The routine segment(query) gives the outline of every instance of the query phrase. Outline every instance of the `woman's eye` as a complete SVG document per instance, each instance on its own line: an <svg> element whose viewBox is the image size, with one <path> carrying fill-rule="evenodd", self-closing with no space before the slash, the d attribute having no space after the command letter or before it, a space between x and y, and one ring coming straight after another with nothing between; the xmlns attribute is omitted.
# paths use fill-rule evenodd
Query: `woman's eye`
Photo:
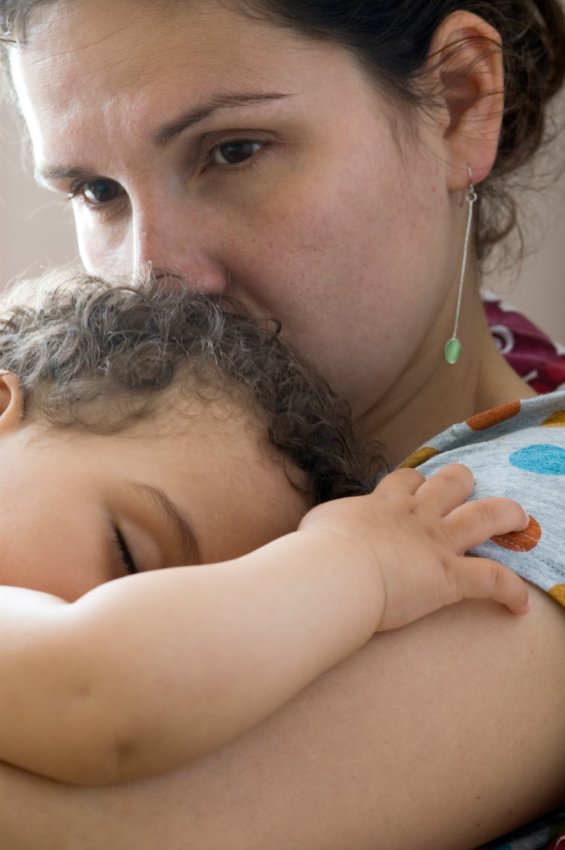
<svg viewBox="0 0 565 850"><path fill-rule="evenodd" d="M106 204L116 199L120 193L120 188L119 184L112 180L106 179L95 179L81 184L72 194L74 196L80 196L84 199L86 203L92 206L98 206Z"/></svg>
<svg viewBox="0 0 565 850"><path fill-rule="evenodd" d="M226 142L220 145L215 148L212 153L212 160L215 165L236 165L250 159L258 153L264 146L263 142L252 140L243 139Z"/></svg>

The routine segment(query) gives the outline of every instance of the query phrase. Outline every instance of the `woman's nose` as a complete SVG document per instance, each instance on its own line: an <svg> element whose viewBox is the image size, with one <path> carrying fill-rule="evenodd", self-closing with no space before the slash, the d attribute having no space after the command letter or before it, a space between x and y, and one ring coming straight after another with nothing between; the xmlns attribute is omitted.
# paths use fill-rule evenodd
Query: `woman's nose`
<svg viewBox="0 0 565 850"><path fill-rule="evenodd" d="M197 291L220 296L226 294L230 276L228 268L211 255L211 246L207 245L205 237L181 219L166 221L156 215L151 221L143 220L133 221L133 230L131 243L131 271L136 278L149 270L156 276L168 275L181 279L184 284Z"/></svg>

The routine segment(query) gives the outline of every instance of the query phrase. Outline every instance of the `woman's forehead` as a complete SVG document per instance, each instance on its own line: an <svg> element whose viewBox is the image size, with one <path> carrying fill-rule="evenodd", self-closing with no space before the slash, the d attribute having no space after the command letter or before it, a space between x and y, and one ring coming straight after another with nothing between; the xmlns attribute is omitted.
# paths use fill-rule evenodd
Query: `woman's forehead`
<svg viewBox="0 0 565 850"><path fill-rule="evenodd" d="M145 3L138 0L76 0L70 3L60 1L39 7L33 17L24 48L13 52L38 65L58 62L62 66L80 67L85 75L98 72L106 66L109 73L121 79L125 67L130 66L139 74L138 85L142 85L151 72L154 63L157 58L173 63L181 52L187 63L198 63L219 56L213 52L220 46L229 53L239 46L245 47L249 32L257 26L252 20L239 15L214 1L207 3ZM76 79L77 84L86 80Z"/></svg>
<svg viewBox="0 0 565 850"><path fill-rule="evenodd" d="M25 113L26 102L36 109L55 109L59 115L72 111L83 115L94 102L104 96L108 110L126 99L143 101L148 90L157 91L170 100L172 94L196 100L242 88L290 86L297 80L296 68L316 74L316 55L342 53L346 61L349 55L336 45L316 42L277 26L239 13L221 2L193 3L141 3L137 0L74 0L73 3L60 2L42 7L34 20L26 46L11 50L13 80ZM326 73L323 60L318 73Z"/></svg>
<svg viewBox="0 0 565 850"><path fill-rule="evenodd" d="M26 31L23 53L29 52L35 61L61 59L70 63L82 63L94 71L100 66L102 57L114 56L112 69L119 73L122 66L144 58L149 61L158 56L174 60L169 51L182 51L187 62L211 64L232 57L242 63L242 55L250 58L271 41L293 41L297 49L307 47L308 38L265 18L248 15L234 3L228 3L221 0L188 0L172 2L167 0L73 0L55 0L55 2L39 3L31 14ZM139 71L144 72L141 61Z"/></svg>
<svg viewBox="0 0 565 850"><path fill-rule="evenodd" d="M312 40L281 27L241 14L221 2L193 3L141 3L137 0L76 0L71 4L55 3L37 18L26 47L13 50L12 74L20 105L31 134L37 164L51 167L55 148L67 147L75 136L81 147L81 160L90 158L86 152L91 148L99 149L103 135L118 139L121 129L132 138L147 141L178 118L184 120L185 113L206 112L217 103L257 98L290 98L319 100L319 91L333 84L334 93L344 88L345 66L353 69L352 84L357 85L356 75L365 76L349 53L336 45Z"/></svg>

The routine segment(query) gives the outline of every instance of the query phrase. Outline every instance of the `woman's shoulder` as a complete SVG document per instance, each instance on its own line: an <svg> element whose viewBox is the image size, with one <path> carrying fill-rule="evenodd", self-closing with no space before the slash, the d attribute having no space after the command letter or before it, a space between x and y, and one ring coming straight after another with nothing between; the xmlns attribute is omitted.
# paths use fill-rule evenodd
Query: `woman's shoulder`
<svg viewBox="0 0 565 850"><path fill-rule="evenodd" d="M503 453L505 446L520 436L527 440L529 436L552 435L551 440L558 443L565 443L565 386L551 393L523 400L517 400L480 413L464 421L453 425L430 440L406 460L402 466L418 467L445 452L460 449L468 450L473 446L483 446L496 442L491 451Z"/></svg>

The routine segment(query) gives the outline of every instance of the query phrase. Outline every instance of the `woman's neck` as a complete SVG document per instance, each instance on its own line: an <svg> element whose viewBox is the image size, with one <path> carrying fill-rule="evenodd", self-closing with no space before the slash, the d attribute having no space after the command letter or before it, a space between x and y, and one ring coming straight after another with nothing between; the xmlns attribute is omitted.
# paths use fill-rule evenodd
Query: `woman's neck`
<svg viewBox="0 0 565 850"><path fill-rule="evenodd" d="M358 420L358 431L363 438L380 441L389 464L396 465L432 437L456 422L463 421L482 411L517 399L535 396L535 392L514 372L499 352L489 330L481 300L475 290L466 307L467 329L462 328L462 339L473 341L465 344L461 361L455 366L445 364L441 345L435 347L435 341L428 341L415 362L415 368L406 372L383 397Z"/></svg>

